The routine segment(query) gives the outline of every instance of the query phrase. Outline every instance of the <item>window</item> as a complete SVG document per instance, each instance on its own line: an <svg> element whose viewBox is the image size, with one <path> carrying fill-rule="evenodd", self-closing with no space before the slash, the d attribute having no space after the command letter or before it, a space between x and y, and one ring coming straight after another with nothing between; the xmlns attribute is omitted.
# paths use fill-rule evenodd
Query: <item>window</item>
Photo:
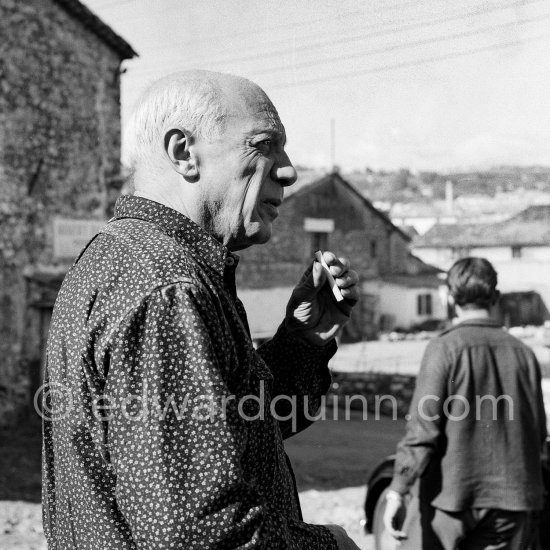
<svg viewBox="0 0 550 550"><path fill-rule="evenodd" d="M521 258L522 256L522 247L520 246L512 246L511 250L512 252L512 258Z"/></svg>
<svg viewBox="0 0 550 550"><path fill-rule="evenodd" d="M327 218L310 218L306 217L304 220L304 229L308 237L306 240L306 257L309 258L312 254L318 250L325 251L328 247L328 235L334 231L335 227L335 223L333 219Z"/></svg>
<svg viewBox="0 0 550 550"><path fill-rule="evenodd" d="M418 294L417 297L417 315L432 315L433 310L432 309L432 298L431 294Z"/></svg>
<svg viewBox="0 0 550 550"><path fill-rule="evenodd" d="M371 240L369 244L369 249L370 257L372 258L376 258L377 254L377 242L373 240Z"/></svg>

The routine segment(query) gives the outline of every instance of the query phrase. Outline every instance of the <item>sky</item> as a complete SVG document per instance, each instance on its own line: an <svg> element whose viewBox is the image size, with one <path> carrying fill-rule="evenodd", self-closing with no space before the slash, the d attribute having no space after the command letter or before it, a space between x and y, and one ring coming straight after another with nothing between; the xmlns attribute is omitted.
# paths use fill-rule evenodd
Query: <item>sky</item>
<svg viewBox="0 0 550 550"><path fill-rule="evenodd" d="M241 75L258 83L269 94L286 128L289 156L296 165L325 169L336 163L344 171L371 169L395 170L401 168L442 171L480 169L503 165L550 165L550 2L546 0L326 0L199 0L83 0L84 4L131 44L140 56L123 64L121 95L123 127L139 94L158 78L179 70L202 68Z"/></svg>

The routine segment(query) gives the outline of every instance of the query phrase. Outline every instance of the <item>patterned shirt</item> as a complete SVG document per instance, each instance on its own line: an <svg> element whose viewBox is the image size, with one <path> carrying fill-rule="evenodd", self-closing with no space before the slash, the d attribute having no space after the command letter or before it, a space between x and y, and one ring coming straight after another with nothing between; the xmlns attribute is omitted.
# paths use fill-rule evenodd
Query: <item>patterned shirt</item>
<svg viewBox="0 0 550 550"><path fill-rule="evenodd" d="M44 408L43 509L46 536L51 550L194 549L336 549L336 541L327 528L302 522L294 480L282 440L309 425L331 380L326 364L337 348L334 341L320 349L295 338L282 325L272 340L254 350L243 306L235 294L235 270L239 258L183 215L154 201L125 195L117 201L115 216L85 248L66 276L55 305L48 344Z"/></svg>

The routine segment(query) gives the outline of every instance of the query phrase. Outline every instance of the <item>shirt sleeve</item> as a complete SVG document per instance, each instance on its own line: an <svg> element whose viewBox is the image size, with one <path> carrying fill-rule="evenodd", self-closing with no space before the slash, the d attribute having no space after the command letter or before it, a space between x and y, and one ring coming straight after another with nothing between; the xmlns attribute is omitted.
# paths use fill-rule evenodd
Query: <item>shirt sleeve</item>
<svg viewBox="0 0 550 550"><path fill-rule="evenodd" d="M436 449L444 426L445 419L443 411L443 405L447 395L448 360L443 345L435 339L427 347L422 360L410 409L405 437L398 443L397 448L393 477L390 489L402 494L406 494L419 476L423 473L432 455Z"/></svg>
<svg viewBox="0 0 550 550"><path fill-rule="evenodd" d="M314 346L294 336L288 332L283 323L273 338L258 348L258 352L271 370L273 377L273 397L277 398L276 409L278 418L287 420L279 420L283 436L287 438L305 429L313 422L322 402L322 398L327 392L331 383L331 376L328 367L328 362L337 350L336 341L332 340L324 346Z"/></svg>
<svg viewBox="0 0 550 550"><path fill-rule="evenodd" d="M335 539L325 527L311 525L285 517L266 501L254 480L246 477L241 461L248 444L248 428L235 407L228 406L223 414L217 414L216 404L228 391L222 374L227 367L214 343L223 336L221 324L212 313L212 306L206 293L189 284L177 284L164 287L153 292L140 307L126 316L113 339L108 384L109 394L116 404L127 402L114 408L108 427L110 458L116 477L116 505L124 517L138 549L273 549L336 549Z"/></svg>

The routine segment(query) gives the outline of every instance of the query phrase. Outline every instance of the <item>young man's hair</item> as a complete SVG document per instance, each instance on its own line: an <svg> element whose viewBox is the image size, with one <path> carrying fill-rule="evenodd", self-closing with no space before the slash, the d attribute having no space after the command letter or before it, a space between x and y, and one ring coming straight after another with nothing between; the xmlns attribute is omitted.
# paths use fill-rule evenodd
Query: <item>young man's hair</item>
<svg viewBox="0 0 550 550"><path fill-rule="evenodd" d="M466 309L487 309L497 301L499 293L496 289L497 283L497 274L491 263L487 260L483 258L473 257L469 257L458 260L449 270L447 276L447 284L449 291L455 302L455 304Z"/></svg>

